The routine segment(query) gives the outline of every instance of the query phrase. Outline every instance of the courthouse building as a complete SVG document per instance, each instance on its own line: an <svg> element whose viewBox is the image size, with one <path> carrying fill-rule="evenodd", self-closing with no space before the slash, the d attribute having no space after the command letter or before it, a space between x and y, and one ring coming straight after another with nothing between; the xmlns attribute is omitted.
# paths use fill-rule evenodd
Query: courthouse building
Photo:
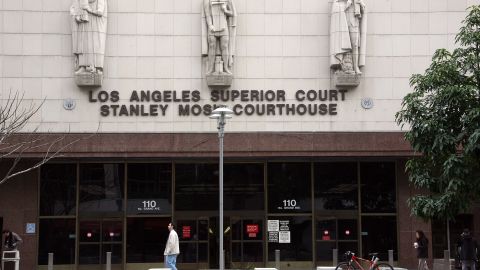
<svg viewBox="0 0 480 270"><path fill-rule="evenodd" d="M16 91L24 95L25 103L44 104L15 139L25 138L34 130L52 138L64 136L66 141L81 139L47 164L0 185L0 227L16 231L24 240L21 250L21 269L47 269L48 253L54 253L55 269L104 269L107 252L112 252L112 269L146 269L162 266L168 223L173 219L180 239L179 269L218 268L219 170L219 143L216 120L208 118L214 109L223 105L233 110L232 118L226 120L224 143L224 243L226 268L241 269L274 265L275 250L280 250L282 269L304 269L332 265L334 248L341 254L349 249L364 257L375 251L384 262L392 249L395 266L415 268L415 230L424 230L430 240L430 258L440 258L447 247L446 224L442 220L425 223L411 216L405 200L417 192L409 183L405 170L405 161L414 154L395 120L395 113L400 110L402 98L410 91L409 78L413 73L424 73L436 48L453 49L455 37L470 5L479 3L471 0L255 0L0 0L0 89L2 105ZM465 225L479 235L480 213L478 205L451 223L452 242ZM23 153L22 166L28 166L44 154L44 149ZM8 160L2 160L2 170L6 169Z"/></svg>

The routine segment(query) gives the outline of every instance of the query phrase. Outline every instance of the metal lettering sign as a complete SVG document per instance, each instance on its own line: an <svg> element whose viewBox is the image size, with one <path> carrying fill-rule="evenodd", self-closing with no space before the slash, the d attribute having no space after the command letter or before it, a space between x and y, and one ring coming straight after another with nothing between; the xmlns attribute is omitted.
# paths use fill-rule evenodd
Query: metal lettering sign
<svg viewBox="0 0 480 270"><path fill-rule="evenodd" d="M301 210L301 207L297 205L297 200L293 199L287 199L282 201L282 205L276 208L279 210Z"/></svg>

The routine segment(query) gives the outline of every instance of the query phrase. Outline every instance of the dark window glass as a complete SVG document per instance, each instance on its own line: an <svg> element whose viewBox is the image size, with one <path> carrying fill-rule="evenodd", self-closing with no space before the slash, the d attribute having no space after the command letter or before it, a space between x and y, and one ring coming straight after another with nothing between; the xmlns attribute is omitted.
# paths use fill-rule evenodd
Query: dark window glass
<svg viewBox="0 0 480 270"><path fill-rule="evenodd" d="M362 212L369 213L392 213L396 211L395 180L395 163L391 162L366 162L360 164L361 180L361 194Z"/></svg>
<svg viewBox="0 0 480 270"><path fill-rule="evenodd" d="M338 162L334 163L315 163L314 166L315 204L316 210L353 210L358 209L358 195L357 164L353 162Z"/></svg>
<svg viewBox="0 0 480 270"><path fill-rule="evenodd" d="M240 220L233 220L231 221L232 225L232 230L231 234L232 240L242 240L242 221Z"/></svg>
<svg viewBox="0 0 480 270"><path fill-rule="evenodd" d="M81 212L121 212L123 209L124 187L124 164L80 164L80 187L79 210Z"/></svg>
<svg viewBox="0 0 480 270"><path fill-rule="evenodd" d="M255 164L244 163L246 164L225 164L224 169L224 209L229 210L264 210L264 177L263 164L253 163Z"/></svg>
<svg viewBox="0 0 480 270"><path fill-rule="evenodd" d="M311 168L310 163L268 163L268 205L270 213L286 213L311 212Z"/></svg>
<svg viewBox="0 0 480 270"><path fill-rule="evenodd" d="M219 192L219 169L218 164L176 164L175 167L175 197L176 201L175 204L176 210L218 210ZM264 208L263 197L264 197L263 180L263 164L224 164L224 210L260 210Z"/></svg>
<svg viewBox="0 0 480 270"><path fill-rule="evenodd" d="M76 164L48 164L41 167L40 204L40 215L45 216L70 215L76 215L75 205L76 207Z"/></svg>
<svg viewBox="0 0 480 270"><path fill-rule="evenodd" d="M312 261L312 220L308 217L288 217L282 216L280 217L269 217L269 220L279 220L281 225L283 221L288 221L285 226L280 225L280 230L283 231L289 230L290 234L290 243L268 242L268 261L275 261L275 251L276 249L280 250L282 261ZM270 241L270 234L267 240Z"/></svg>
<svg viewBox="0 0 480 270"><path fill-rule="evenodd" d="M80 244L79 247L79 264L99 264L100 262L100 245L96 244Z"/></svg>
<svg viewBox="0 0 480 270"><path fill-rule="evenodd" d="M177 260L178 263L196 263L197 261L197 243L195 242L184 242L179 244L179 246L181 253L178 255Z"/></svg>
<svg viewBox="0 0 480 270"><path fill-rule="evenodd" d="M244 242L243 245L243 261L246 262L262 262L263 260L263 243L259 242Z"/></svg>
<svg viewBox="0 0 480 270"><path fill-rule="evenodd" d="M171 164L137 164L133 163L128 165L128 172L127 189L128 193L127 212L130 214L170 214L171 210L172 200L171 196L172 190L172 175Z"/></svg>
<svg viewBox="0 0 480 270"><path fill-rule="evenodd" d="M218 164L175 164L175 200L176 198L175 206L176 210L218 210Z"/></svg>
<svg viewBox="0 0 480 270"><path fill-rule="evenodd" d="M207 262L208 260L208 244L206 243L199 243L198 246L198 262Z"/></svg>
<svg viewBox="0 0 480 270"><path fill-rule="evenodd" d="M118 220L83 220L79 222L80 235L79 240L79 260L80 264L94 264L105 263L107 254L105 252L112 252L112 264L120 264L122 261L122 240L123 238L122 221Z"/></svg>
<svg viewBox="0 0 480 270"><path fill-rule="evenodd" d="M69 264L75 264L75 228L76 224L75 219L40 219L39 226L39 238L38 265L48 265L48 253L53 252L54 254L54 265Z"/></svg>
<svg viewBox="0 0 480 270"><path fill-rule="evenodd" d="M318 218L316 227L317 231L316 236L317 236L317 240L329 241L336 240L337 236L336 227L336 220L331 218L325 218L323 219L319 219Z"/></svg>
<svg viewBox="0 0 480 270"><path fill-rule="evenodd" d="M198 236L199 240L208 240L208 220L199 220L198 223Z"/></svg>
<svg viewBox="0 0 480 270"><path fill-rule="evenodd" d="M336 242L334 241L317 241L316 244L316 251L317 261L330 262L329 266L333 260L333 251L336 247Z"/></svg>
<svg viewBox="0 0 480 270"><path fill-rule="evenodd" d="M104 221L102 225L102 232L103 236L102 241L105 242L121 242L123 237L122 223L119 221Z"/></svg>
<svg viewBox="0 0 480 270"><path fill-rule="evenodd" d="M232 261L237 262L254 262L263 261L263 245L261 241L263 240L263 220L259 219L245 219L241 220L232 220L232 240L237 241L232 244Z"/></svg>
<svg viewBox="0 0 480 270"><path fill-rule="evenodd" d="M89 243L95 242L99 242L100 240L101 232L101 228L100 230L101 225L100 221L81 221L79 225L80 235L80 242L86 242L84 243L91 242Z"/></svg>
<svg viewBox="0 0 480 270"><path fill-rule="evenodd" d="M200 239L199 235L199 231L202 231L202 238L204 233L203 231L208 229L208 227L205 227L208 222L207 220L178 220L176 228L179 236L180 244L180 248L181 252L178 258L178 262L185 263L195 263L200 262L203 255L198 249L199 244L206 243L205 239Z"/></svg>
<svg viewBox="0 0 480 270"><path fill-rule="evenodd" d="M231 255L232 262L242 262L242 248L241 250L242 243L240 242L236 242L232 243L232 257Z"/></svg>
<svg viewBox="0 0 480 270"><path fill-rule="evenodd" d="M163 261L163 253L165 248L165 244L169 236L168 225L171 219L169 218L127 218L127 235L126 242L127 246L126 257L127 263L143 263Z"/></svg>
<svg viewBox="0 0 480 270"><path fill-rule="evenodd" d="M394 259L397 260L397 232L396 217L392 216L363 216L362 219L362 247L363 255L368 258L368 253L379 252L378 257L382 260L388 260L388 250L394 250Z"/></svg>
<svg viewBox="0 0 480 270"><path fill-rule="evenodd" d="M338 222L338 239L341 240L358 240L358 231L357 220L353 219L339 219Z"/></svg>

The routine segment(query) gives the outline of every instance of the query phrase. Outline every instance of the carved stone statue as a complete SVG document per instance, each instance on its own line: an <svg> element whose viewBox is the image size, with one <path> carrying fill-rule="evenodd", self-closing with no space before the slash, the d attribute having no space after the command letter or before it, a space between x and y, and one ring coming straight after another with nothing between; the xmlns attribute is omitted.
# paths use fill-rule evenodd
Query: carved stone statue
<svg viewBox="0 0 480 270"><path fill-rule="evenodd" d="M70 9L70 13L72 17L72 37L73 53L75 57L75 80L78 86L100 86L103 79L103 73L107 24L107 0L74 0Z"/></svg>
<svg viewBox="0 0 480 270"><path fill-rule="evenodd" d="M336 74L341 76L350 75L357 75L356 77L361 74L360 67L365 65L367 19L366 12L366 7L363 0L335 0L332 5L330 32L330 64L333 69L337 70Z"/></svg>
<svg viewBox="0 0 480 270"><path fill-rule="evenodd" d="M236 22L237 16L235 6L233 0L203 0L202 13L202 54L207 56L206 74L207 78L207 84L211 86L226 86L230 85L233 77L232 70L234 62L236 29Z"/></svg>

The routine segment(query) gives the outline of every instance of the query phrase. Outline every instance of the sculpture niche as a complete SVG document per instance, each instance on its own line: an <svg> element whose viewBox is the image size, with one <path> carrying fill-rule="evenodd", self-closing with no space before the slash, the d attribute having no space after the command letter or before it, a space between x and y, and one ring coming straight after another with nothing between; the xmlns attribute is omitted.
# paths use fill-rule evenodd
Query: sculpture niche
<svg viewBox="0 0 480 270"><path fill-rule="evenodd" d="M74 0L70 9L70 13L72 17L72 36L73 52L75 59L75 81L78 86L101 86L103 79L103 74L105 47L107 24L107 0Z"/></svg>
<svg viewBox="0 0 480 270"><path fill-rule="evenodd" d="M235 6L233 0L203 0L202 7L202 55L207 57L206 69L205 76L206 74L207 85L218 88L227 87L232 84L235 51L236 23L237 16Z"/></svg>
<svg viewBox="0 0 480 270"><path fill-rule="evenodd" d="M367 20L365 4L363 0L335 0L332 5L330 32L330 67L335 70L334 74L336 86L354 87L359 85L361 72L360 68L365 65L366 41Z"/></svg>

